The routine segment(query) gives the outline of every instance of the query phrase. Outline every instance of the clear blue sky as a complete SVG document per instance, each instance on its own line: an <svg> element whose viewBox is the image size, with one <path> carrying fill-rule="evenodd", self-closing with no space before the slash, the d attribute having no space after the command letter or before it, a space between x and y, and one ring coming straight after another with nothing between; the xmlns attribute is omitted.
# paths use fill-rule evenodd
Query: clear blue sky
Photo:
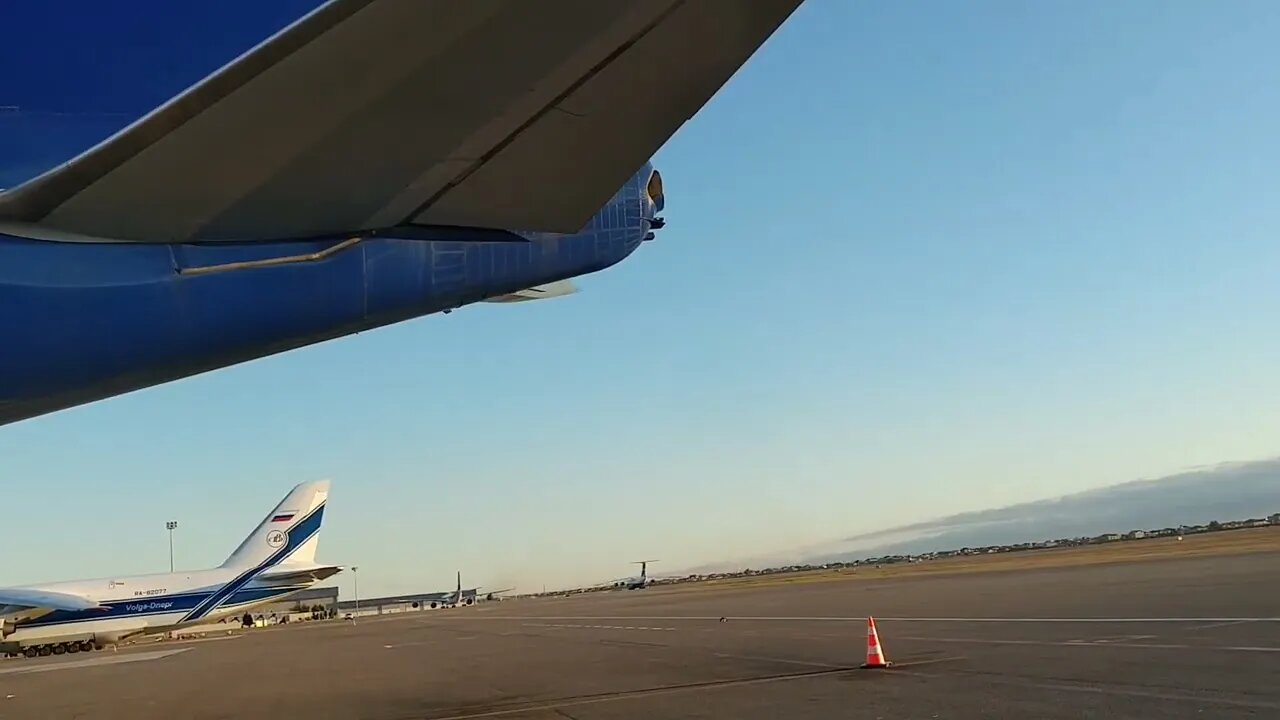
<svg viewBox="0 0 1280 720"><path fill-rule="evenodd" d="M619 267L582 280L580 296L524 305L471 307L225 370L0 429L0 468L10 549L0 582L14 583L166 568L165 520L177 518L179 565L217 564L291 484L325 476L335 481L319 551L322 560L361 565L361 595L447 588L459 567L467 584L517 584L523 591L627 575L631 559L660 558L658 572L817 542L937 516L1072 492L1201 464L1273 456L1280 426L1280 241L1280 84L1280 5L1268 2L861 3L809 0L765 47L659 154L668 192L668 228Z"/></svg>

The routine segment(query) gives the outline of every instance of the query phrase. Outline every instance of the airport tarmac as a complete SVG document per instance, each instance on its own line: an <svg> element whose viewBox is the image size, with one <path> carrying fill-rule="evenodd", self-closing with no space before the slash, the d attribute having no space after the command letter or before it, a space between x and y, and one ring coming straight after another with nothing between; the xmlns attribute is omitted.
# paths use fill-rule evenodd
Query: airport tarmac
<svg viewBox="0 0 1280 720"><path fill-rule="evenodd" d="M166 642L86 655L0 661L0 718L351 718L422 720L485 718L604 720L627 718L1141 718L1278 717L1280 701L1280 552L1237 556L1024 571L841 581L735 590L650 590L488 604L471 608L272 628L190 642ZM866 614L876 615L885 651L896 666L888 671L863 671Z"/></svg>

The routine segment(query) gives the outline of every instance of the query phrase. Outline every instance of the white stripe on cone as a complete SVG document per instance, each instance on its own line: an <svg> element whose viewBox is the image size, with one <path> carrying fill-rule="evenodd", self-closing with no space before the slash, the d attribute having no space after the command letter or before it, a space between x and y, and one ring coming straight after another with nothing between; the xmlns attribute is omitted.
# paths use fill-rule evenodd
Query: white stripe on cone
<svg viewBox="0 0 1280 720"><path fill-rule="evenodd" d="M868 615L867 622L867 631L868 645L866 661L863 667L872 668L883 667L887 667L891 664L886 660L878 639L878 633L876 629L874 619Z"/></svg>

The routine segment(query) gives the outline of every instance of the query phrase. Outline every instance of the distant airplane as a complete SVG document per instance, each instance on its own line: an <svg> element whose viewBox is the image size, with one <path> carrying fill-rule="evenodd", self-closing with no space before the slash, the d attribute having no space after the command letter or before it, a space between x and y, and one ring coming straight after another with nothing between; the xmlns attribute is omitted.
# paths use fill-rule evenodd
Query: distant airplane
<svg viewBox="0 0 1280 720"><path fill-rule="evenodd" d="M451 592L431 593L423 597L422 601L431 609L449 608L471 606L482 600L479 592L480 588L462 589L461 574L458 570L457 577L457 585L455 590ZM483 600L493 600L503 593L509 592L515 588L506 588L486 591Z"/></svg>
<svg viewBox="0 0 1280 720"><path fill-rule="evenodd" d="M645 560L641 561L635 561L631 564L638 564L642 567L639 575L620 579L610 582L609 586L631 590L638 589L644 589L653 583L654 579L647 574L647 564L657 562L657 560Z"/></svg>
<svg viewBox="0 0 1280 720"><path fill-rule="evenodd" d="M237 616L259 605L279 601L341 571L341 566L317 564L314 559L330 482L320 481L298 484L217 569L49 583L0 589L0 651L29 656L84 652L113 644L133 635L162 632Z"/></svg>
<svg viewBox="0 0 1280 720"><path fill-rule="evenodd" d="M475 302L527 301L571 293L568 279L611 267L663 228L664 180L647 161L767 40L803 0L494 0L487 2L330 0L87 151L56 133L32 131L44 116L97 112L98 106L25 109L0 96L4 119L19 126L17 139L0 143L0 176L18 182L0 195L0 425ZM64 13L60 34L82 43L120 42L92 11ZM21 157L37 153L62 160L39 175ZM174 28L192 44L220 42L197 27ZM168 75L158 70L120 81L152 88ZM244 8L243 24L274 11L270 2ZM107 8L114 23L135 8ZM115 57L107 45L94 57Z"/></svg>

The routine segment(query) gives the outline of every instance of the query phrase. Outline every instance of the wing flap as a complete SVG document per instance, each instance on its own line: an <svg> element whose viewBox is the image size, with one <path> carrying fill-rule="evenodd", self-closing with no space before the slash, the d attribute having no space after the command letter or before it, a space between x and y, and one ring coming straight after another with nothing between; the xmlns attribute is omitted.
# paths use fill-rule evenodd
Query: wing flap
<svg viewBox="0 0 1280 720"><path fill-rule="evenodd" d="M563 280L530 288L512 293L487 299L486 302L497 303L522 302L563 296L576 293L578 290L575 284L568 280Z"/></svg>
<svg viewBox="0 0 1280 720"><path fill-rule="evenodd" d="M314 582L326 579L341 572L343 568L339 566L327 565L318 565L299 567L292 567L284 565L258 575L259 580L274 584L282 584L298 582Z"/></svg>
<svg viewBox="0 0 1280 720"><path fill-rule="evenodd" d="M12 606L54 610L75 611L97 609L108 609L97 602L79 595L35 589L21 588L0 588L0 606Z"/></svg>
<svg viewBox="0 0 1280 720"><path fill-rule="evenodd" d="M333 0L123 131L61 167L0 195L0 220L37 224L69 233L147 242L300 238L391 226L407 221L427 224L576 232L685 120L694 114L798 5L799 0L481 0Z"/></svg>

